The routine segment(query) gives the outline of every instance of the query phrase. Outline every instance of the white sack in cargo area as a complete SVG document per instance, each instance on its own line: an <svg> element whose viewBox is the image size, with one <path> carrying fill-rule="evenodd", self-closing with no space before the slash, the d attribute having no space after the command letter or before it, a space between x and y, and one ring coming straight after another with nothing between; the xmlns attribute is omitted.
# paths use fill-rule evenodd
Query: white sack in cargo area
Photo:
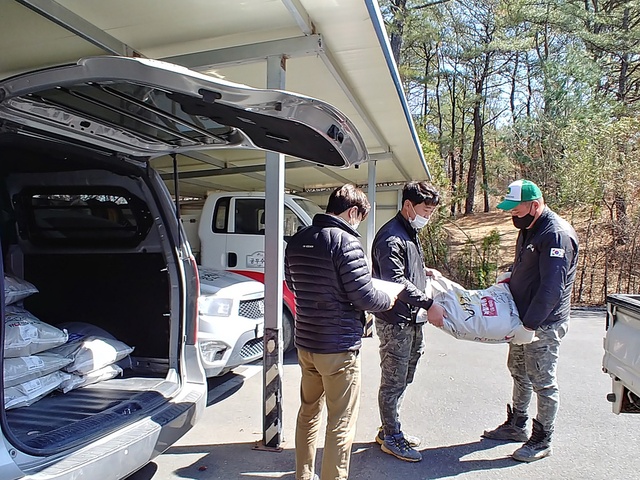
<svg viewBox="0 0 640 480"><path fill-rule="evenodd" d="M93 372L122 359L131 353L134 349L123 342L113 339L95 336L87 336L76 339L72 338L69 342L53 349L51 352L74 359L71 363L63 368L66 372L84 375Z"/></svg>
<svg viewBox="0 0 640 480"><path fill-rule="evenodd" d="M41 321L32 314L23 308L11 305L5 308L5 323L4 358L26 357L49 349L65 343L68 339L67 332Z"/></svg>
<svg viewBox="0 0 640 480"><path fill-rule="evenodd" d="M67 331L69 335L69 342L73 341L82 337L86 337L93 336L111 340L118 340L111 333L104 329L95 325L85 322L64 322L59 325L59 327ZM118 365L123 369L132 368L132 361L130 356L126 355L125 357L118 361Z"/></svg>
<svg viewBox="0 0 640 480"><path fill-rule="evenodd" d="M6 388L38 378L58 370L70 363L73 360L59 355L44 352L40 354L26 357L6 358L3 362L3 372L4 388Z"/></svg>
<svg viewBox="0 0 640 480"><path fill-rule="evenodd" d="M67 393L72 390L92 384L112 379L122 374L123 370L121 367L115 364L111 364L87 374L86 375L70 374L69 378L63 381L58 388L64 393Z"/></svg>
<svg viewBox="0 0 640 480"><path fill-rule="evenodd" d="M14 276L6 274L4 278L5 305L9 305L24 299L33 294L38 293L38 289L34 285L27 281Z"/></svg>
<svg viewBox="0 0 640 480"><path fill-rule="evenodd" d="M15 386L4 389L4 401L6 410L31 405L57 388L63 381L67 379L70 375L61 371L57 371L44 376L28 381Z"/></svg>

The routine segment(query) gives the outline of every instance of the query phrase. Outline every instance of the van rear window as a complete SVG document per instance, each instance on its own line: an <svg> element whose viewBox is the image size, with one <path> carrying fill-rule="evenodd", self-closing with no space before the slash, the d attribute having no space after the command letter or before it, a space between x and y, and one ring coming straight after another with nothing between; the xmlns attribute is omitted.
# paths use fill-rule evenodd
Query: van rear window
<svg viewBox="0 0 640 480"><path fill-rule="evenodd" d="M16 196L15 201L19 235L35 244L75 246L135 246L145 238L152 224L151 214L143 201L121 188L56 187L52 189L39 187L25 189Z"/></svg>

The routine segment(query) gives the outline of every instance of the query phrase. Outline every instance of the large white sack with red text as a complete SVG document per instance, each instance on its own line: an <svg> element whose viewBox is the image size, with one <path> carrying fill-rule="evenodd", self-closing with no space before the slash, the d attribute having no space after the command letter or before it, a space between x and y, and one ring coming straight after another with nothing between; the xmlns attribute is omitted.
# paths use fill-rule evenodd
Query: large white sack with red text
<svg viewBox="0 0 640 480"><path fill-rule="evenodd" d="M522 324L520 320L518 311L507 283L496 284L482 290L468 290L456 283L444 277L438 277L428 277L427 282L426 294L436 302L443 306L446 312L443 330L456 338L465 340L488 343L505 343L510 341Z"/></svg>

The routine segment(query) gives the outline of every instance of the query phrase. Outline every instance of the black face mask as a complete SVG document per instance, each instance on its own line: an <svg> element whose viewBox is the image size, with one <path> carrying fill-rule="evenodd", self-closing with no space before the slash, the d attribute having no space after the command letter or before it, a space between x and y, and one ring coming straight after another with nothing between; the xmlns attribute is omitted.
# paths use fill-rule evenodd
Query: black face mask
<svg viewBox="0 0 640 480"><path fill-rule="evenodd" d="M529 213L522 217L512 216L512 221L514 226L520 230L527 229L533 222L535 218L531 213ZM531 208L529 211L530 212Z"/></svg>
<svg viewBox="0 0 640 480"><path fill-rule="evenodd" d="M524 230L522 229L527 229L532 223L535 217L530 214L528 214L523 217L512 216L512 221L514 226L519 229Z"/></svg>

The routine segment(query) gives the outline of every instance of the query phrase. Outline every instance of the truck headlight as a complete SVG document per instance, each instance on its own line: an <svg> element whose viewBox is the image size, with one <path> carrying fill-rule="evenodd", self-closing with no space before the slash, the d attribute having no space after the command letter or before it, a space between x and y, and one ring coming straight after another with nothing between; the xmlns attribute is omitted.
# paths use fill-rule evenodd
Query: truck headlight
<svg viewBox="0 0 640 480"><path fill-rule="evenodd" d="M233 304L233 299L227 298L220 298L212 295L206 296L200 296L198 303L200 313L207 315L214 316L226 317L231 316Z"/></svg>

